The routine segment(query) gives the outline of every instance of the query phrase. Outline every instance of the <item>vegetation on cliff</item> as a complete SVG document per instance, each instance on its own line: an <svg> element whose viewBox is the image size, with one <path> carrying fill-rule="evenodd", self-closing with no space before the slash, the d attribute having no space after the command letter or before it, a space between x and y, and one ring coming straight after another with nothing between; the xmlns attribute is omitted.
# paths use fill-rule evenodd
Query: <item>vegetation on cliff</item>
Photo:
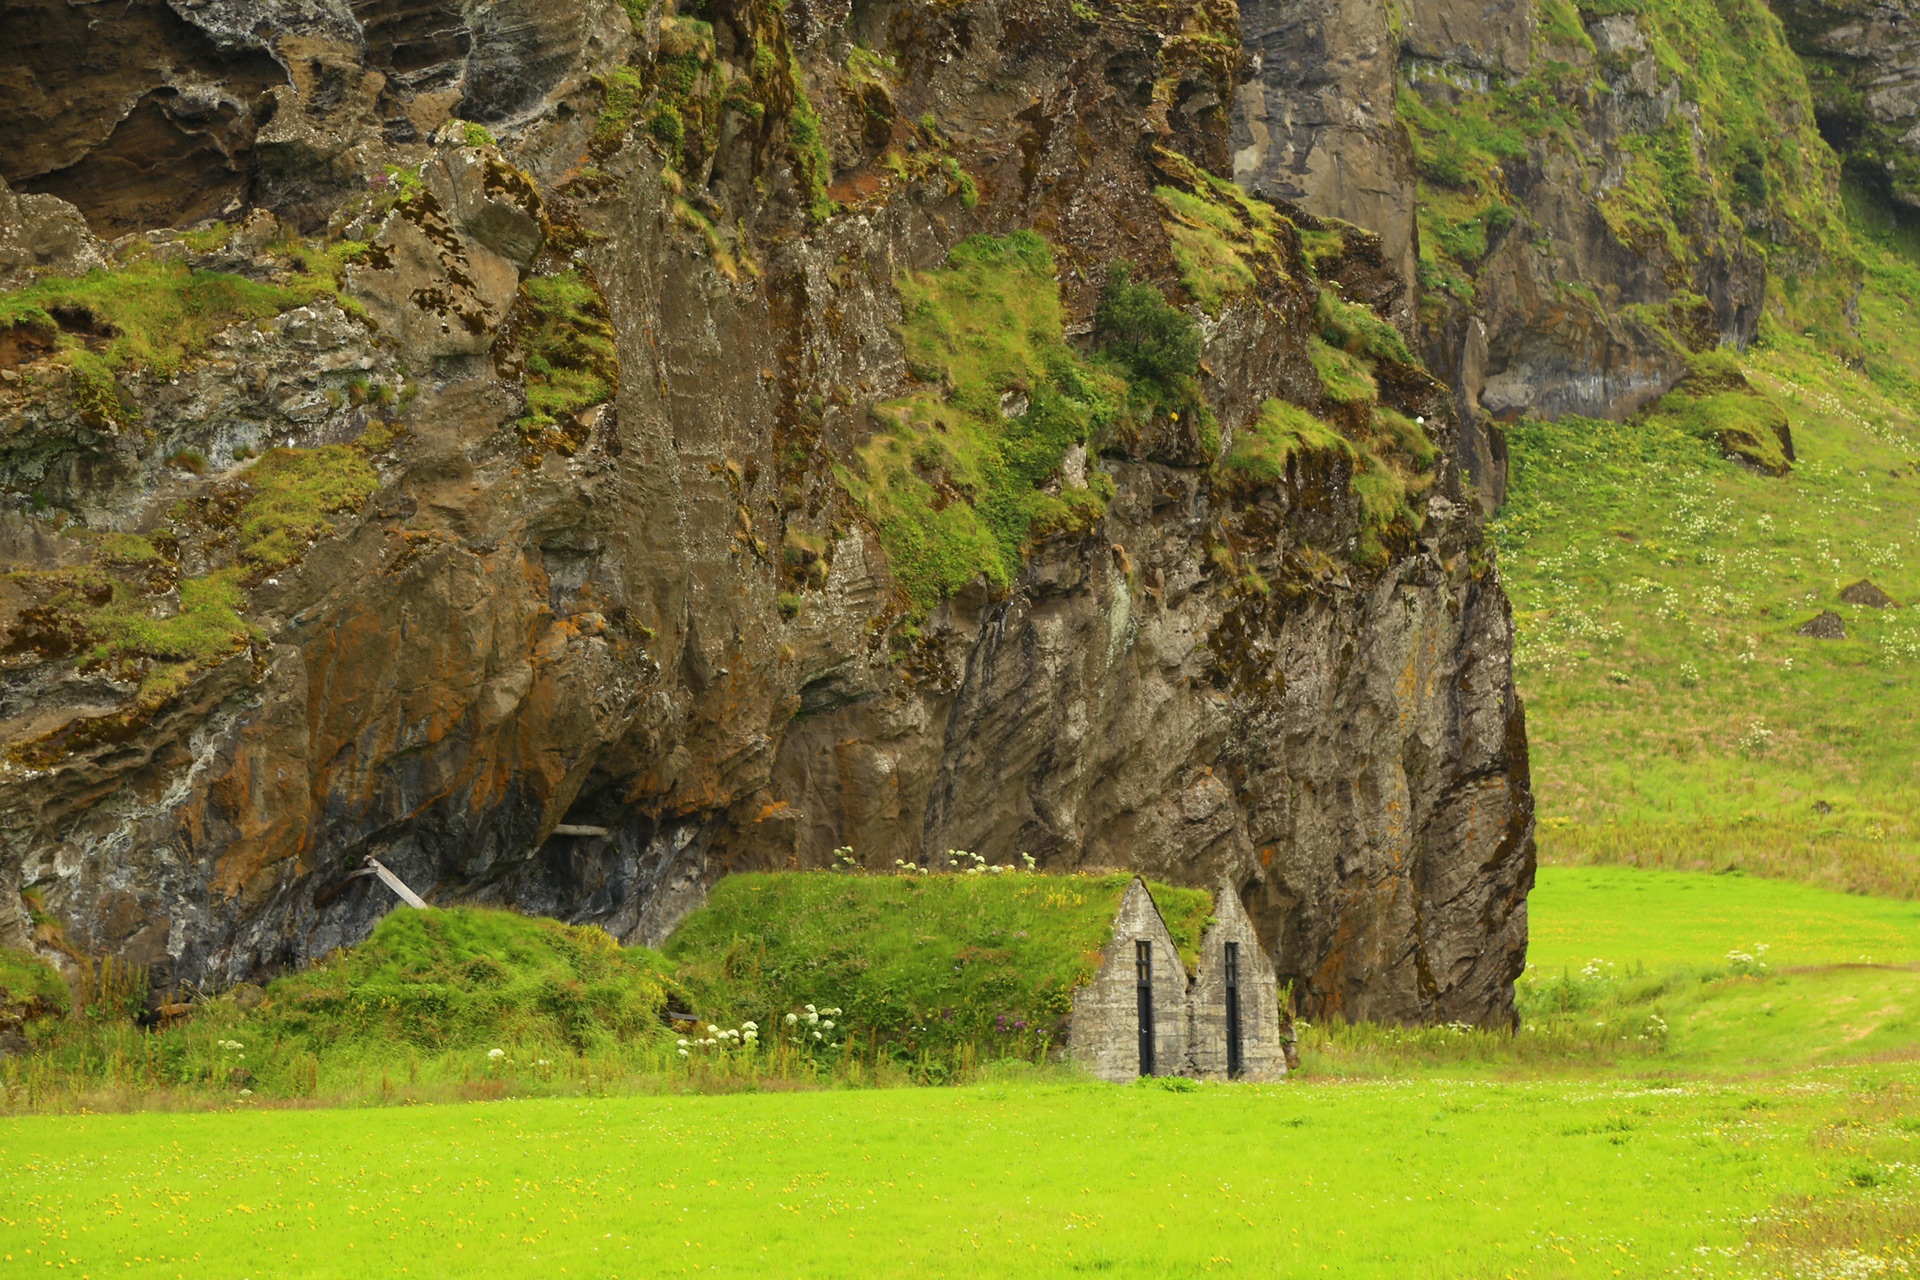
<svg viewBox="0 0 1920 1280"><path fill-rule="evenodd" d="M187 361L205 351L214 334L239 321L264 318L324 297L339 299L340 274L346 262L366 247L356 242L342 242L321 250L292 241L274 246L286 269L282 281L262 281L215 271L190 269L184 262L155 260L142 242L128 250L129 260L80 278L45 278L22 290L0 294L0 337L53 351L72 370L82 407L103 424L125 426L136 417L135 401L119 386L119 377L136 371L171 378ZM228 234L223 226L201 236Z"/></svg>
<svg viewBox="0 0 1920 1280"><path fill-rule="evenodd" d="M587 436L578 416L583 409L612 400L619 383L619 360L607 302L594 281L585 273L576 269L545 276L533 276L523 281L506 337L497 350L496 361L505 375L522 377L527 406L517 425L532 446L572 454Z"/></svg>
<svg viewBox="0 0 1920 1280"><path fill-rule="evenodd" d="M368 452L389 443L385 432L370 431L360 444L272 449L204 496L180 503L170 522L149 534L75 534L92 542L90 563L74 569L13 571L12 580L35 593L40 602L27 609L7 640L8 651L54 659L72 657L86 670L101 670L138 686L129 708L96 724L83 721L12 751L19 762L44 766L100 732L121 732L181 691L193 675L241 651L260 633L243 615L248 591L268 574L297 562L314 542L333 533L337 517L358 510L379 486ZM182 574L182 539L194 539L224 563L195 575Z"/></svg>
<svg viewBox="0 0 1920 1280"><path fill-rule="evenodd" d="M1052 253L1044 240L1029 231L1001 237L975 236L954 247L944 269L904 276L898 282L903 314L902 337L909 369L924 389L874 407L875 431L851 465L835 468L842 482L878 527L893 572L918 616L980 576L1002 588L1014 580L1028 538L1088 525L1103 512L1111 482L1086 464L1088 447L1116 423L1128 404L1129 388L1117 374L1097 367L1068 345ZM1078 447L1083 466L1077 478L1060 474L1067 455Z"/></svg>
<svg viewBox="0 0 1920 1280"><path fill-rule="evenodd" d="M1795 329L1815 328L1832 343L1850 339L1845 308L1858 274L1836 207L1837 169L1817 130L1805 79L1778 20L1762 0L1685 0L1656 4L1635 0L1596 0L1578 7L1539 4L1533 66L1527 75L1487 84L1440 67L1402 82L1396 105L1412 141L1420 179L1421 274L1428 322L1442 322L1450 303L1474 304L1479 267L1503 234L1538 234L1515 181L1530 189L1540 173L1573 168L1621 249L1665 261L1671 296L1662 306L1636 308L1631 314L1679 352L1705 350L1718 340L1713 309L1703 293L1746 254L1767 263L1769 296ZM1582 290L1587 281L1562 280L1567 299L1604 314L1616 306ZM1604 50L1596 45L1592 30L1603 30Z"/></svg>

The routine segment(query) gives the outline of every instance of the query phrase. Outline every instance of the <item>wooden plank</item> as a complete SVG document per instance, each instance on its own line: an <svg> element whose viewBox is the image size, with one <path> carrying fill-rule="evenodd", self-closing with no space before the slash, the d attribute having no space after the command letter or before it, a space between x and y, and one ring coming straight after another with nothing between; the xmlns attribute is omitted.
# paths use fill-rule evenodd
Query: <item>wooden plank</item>
<svg viewBox="0 0 1920 1280"><path fill-rule="evenodd" d="M412 907L424 909L429 905L387 868L370 855L366 860L368 866L374 874L406 903Z"/></svg>

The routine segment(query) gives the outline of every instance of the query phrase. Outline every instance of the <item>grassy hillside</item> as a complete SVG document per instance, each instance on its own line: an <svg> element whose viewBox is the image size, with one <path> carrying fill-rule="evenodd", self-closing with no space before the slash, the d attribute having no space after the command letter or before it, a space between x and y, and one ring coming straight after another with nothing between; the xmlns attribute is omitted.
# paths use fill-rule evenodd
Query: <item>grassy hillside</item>
<svg viewBox="0 0 1920 1280"><path fill-rule="evenodd" d="M730 876L715 885L707 905L686 919L663 948L697 1014L733 1026L751 1018L765 1027L809 1005L843 1008L840 1031L910 1054L975 1046L992 1057L995 1044L1026 1058L1063 1039L1073 989L1093 975L1130 875L1042 876L1024 874L890 875L769 873ZM1186 961L1193 964L1212 909L1210 893L1155 884L1151 890Z"/></svg>
<svg viewBox="0 0 1920 1280"><path fill-rule="evenodd" d="M1528 705L1543 858L1718 870L1731 866L1856 890L1920 897L1920 608L1920 431L1915 420L1920 348L1909 336L1920 315L1920 275L1910 239L1856 198L1849 210L1868 273L1859 305L1862 358L1846 364L1805 336L1772 329L1740 362L1749 380L1787 411L1799 462L1778 479L1737 465L1669 414L1621 425L1580 419L1519 423L1511 432L1513 486L1495 530L1518 627L1517 676ZM1842 589L1869 579L1902 607L1879 609L1842 602ZM1845 640L1799 636L1800 626L1828 609L1843 619Z"/></svg>

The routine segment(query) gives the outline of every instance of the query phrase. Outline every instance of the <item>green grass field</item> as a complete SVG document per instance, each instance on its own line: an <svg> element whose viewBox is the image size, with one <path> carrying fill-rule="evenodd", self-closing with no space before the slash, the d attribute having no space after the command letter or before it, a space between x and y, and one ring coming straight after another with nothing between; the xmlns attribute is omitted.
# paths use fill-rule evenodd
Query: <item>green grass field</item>
<svg viewBox="0 0 1920 1280"><path fill-rule="evenodd" d="M154 1277L852 1275L1693 1276L1889 1276L1920 1265L1920 991L1915 906L1756 879L1600 868L1545 868L1532 910L1541 942L1535 972L1602 961L1627 976L1573 980L1599 1010L1662 1008L1675 1029L1663 1044L1603 1054L1588 1042L1553 1070L1486 1052L1483 1033L1433 1032L1392 1052L1360 1029L1304 1043L1309 1070L1283 1085L1092 1084L1056 1070L1007 1065L962 1088L792 1089L699 1095L688 1081L600 1081L578 1094L442 1106L270 1107L243 1102L208 1111L0 1117L0 1255L8 1274ZM1779 967L1730 966L1725 951L1771 939ZM1854 964L1846 940L1873 946L1877 966ZM1547 997L1522 997L1534 1019Z"/></svg>

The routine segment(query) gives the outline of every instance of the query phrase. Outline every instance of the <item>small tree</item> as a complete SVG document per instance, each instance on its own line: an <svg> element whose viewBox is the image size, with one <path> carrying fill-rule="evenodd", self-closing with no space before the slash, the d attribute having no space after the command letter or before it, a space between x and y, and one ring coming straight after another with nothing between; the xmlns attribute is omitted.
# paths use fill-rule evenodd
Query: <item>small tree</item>
<svg viewBox="0 0 1920 1280"><path fill-rule="evenodd" d="M1132 264L1121 259L1110 266L1095 317L1095 337L1101 348L1119 359L1136 376L1170 389L1197 376L1202 344L1199 328L1192 319L1169 304L1160 289L1148 281L1134 281Z"/></svg>

